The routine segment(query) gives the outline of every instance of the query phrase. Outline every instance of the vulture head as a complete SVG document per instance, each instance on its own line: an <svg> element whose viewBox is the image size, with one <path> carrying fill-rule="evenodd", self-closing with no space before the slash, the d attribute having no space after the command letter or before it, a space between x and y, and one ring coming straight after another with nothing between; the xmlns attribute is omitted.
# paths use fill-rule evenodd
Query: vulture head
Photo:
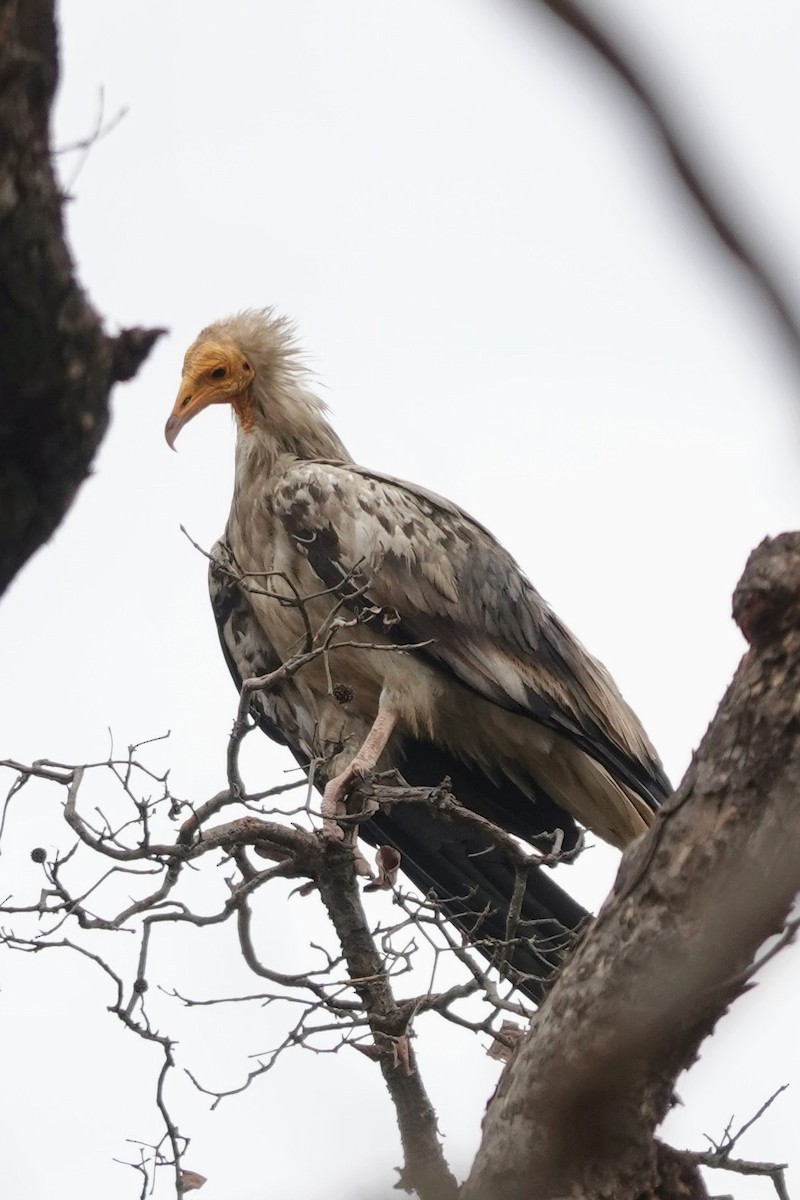
<svg viewBox="0 0 800 1200"><path fill-rule="evenodd" d="M182 379L175 405L165 427L165 435L168 443L174 450L174 442L181 428L202 410L212 404L228 403L244 415L251 406L251 394L255 372L248 352L219 327L212 327L203 331L187 352L184 359Z"/></svg>
<svg viewBox="0 0 800 1200"><path fill-rule="evenodd" d="M298 442L321 435L327 444L321 452L342 458L344 452L341 443L331 444L332 432L324 418L325 406L308 388L308 376L291 322L270 309L244 311L205 328L186 352L178 396L165 428L166 441L172 449L180 430L202 410L214 404L229 404L235 415L240 435L251 435L260 440L267 439L279 449L294 450Z"/></svg>

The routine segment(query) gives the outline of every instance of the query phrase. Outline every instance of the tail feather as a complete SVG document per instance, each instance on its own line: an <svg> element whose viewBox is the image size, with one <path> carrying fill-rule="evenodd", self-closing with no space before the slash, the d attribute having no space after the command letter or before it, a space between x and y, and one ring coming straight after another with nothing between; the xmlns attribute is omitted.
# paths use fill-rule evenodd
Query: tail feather
<svg viewBox="0 0 800 1200"><path fill-rule="evenodd" d="M528 869L524 897L515 929L507 931L509 909L516 881L515 866L501 849L491 847L478 830L457 821L445 821L424 805L396 805L389 815L382 810L360 828L361 836L372 845L389 844L401 854L401 870L424 895L434 894L447 917L473 946L535 1004L541 1001L553 976L573 942L576 930L591 918L589 913L556 883L548 867L533 866ZM433 786L448 777L453 794L464 806L489 818L511 834L550 850L557 830L563 852L573 849L579 836L573 821L546 798L536 807L509 782L498 787L430 743L416 742L407 747L399 770L411 786ZM536 827L531 829L531 810L539 815ZM505 945L509 931L513 934L510 947Z"/></svg>

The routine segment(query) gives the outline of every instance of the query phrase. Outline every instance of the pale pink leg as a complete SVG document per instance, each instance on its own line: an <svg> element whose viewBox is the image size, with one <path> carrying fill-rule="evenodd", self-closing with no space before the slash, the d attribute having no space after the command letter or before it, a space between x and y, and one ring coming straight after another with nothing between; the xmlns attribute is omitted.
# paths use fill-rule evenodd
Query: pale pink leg
<svg viewBox="0 0 800 1200"><path fill-rule="evenodd" d="M321 808L323 819L323 835L332 840L342 840L344 836L342 827L336 823L336 817L345 813L345 802L350 786L359 775L374 769L397 723L397 716L389 710L380 710L365 740L345 770L329 781L324 791Z"/></svg>

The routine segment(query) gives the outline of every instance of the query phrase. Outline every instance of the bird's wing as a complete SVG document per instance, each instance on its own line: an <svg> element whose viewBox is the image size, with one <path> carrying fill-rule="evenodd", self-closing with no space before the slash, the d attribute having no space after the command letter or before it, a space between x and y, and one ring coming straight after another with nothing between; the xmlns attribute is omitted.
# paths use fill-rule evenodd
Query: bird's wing
<svg viewBox="0 0 800 1200"><path fill-rule="evenodd" d="M239 691L245 680L260 677L273 671L281 665L280 655L268 639L254 615L245 590L238 582L241 572L226 542L220 539L213 547L210 556L209 579L209 593L224 658ZM290 678L272 691L254 693L251 702L252 713L262 729L271 739L289 748L300 765L307 767L313 756L315 737L314 716L301 701L301 696Z"/></svg>
<svg viewBox="0 0 800 1200"><path fill-rule="evenodd" d="M505 940L509 906L518 871L501 850L484 841L480 833L458 822L444 821L424 805L398 805L359 825L359 835L374 846L391 845L400 852L402 872L425 894L436 893L448 917L488 959L496 959L497 943ZM462 804L531 843L550 848L552 829L562 827L565 852L575 847L577 834L573 821L542 794L535 807L506 780L499 785L432 744L409 739L395 763L411 786L432 786L449 776L454 793ZM531 866L518 922L519 944L501 969L537 1004L571 940L571 932L589 919L589 914L560 887L544 867ZM210 554L209 589L223 654L238 691L244 680L269 673L280 665L279 656L254 614L237 565L225 541L219 541ZM321 789L327 781L324 761L316 759L314 717L292 679L285 679L276 690L252 695L252 712L265 734L289 749L303 767L316 760L315 784Z"/></svg>
<svg viewBox="0 0 800 1200"><path fill-rule="evenodd" d="M276 483L272 502L290 537L327 587L340 587L352 606L375 611L383 632L403 643L429 642L423 653L483 697L508 710L526 716L568 738L655 809L669 792L669 783L654 750L635 715L622 698L608 673L561 623L512 558L485 528L451 502L410 484L350 464L316 460L291 463Z"/></svg>

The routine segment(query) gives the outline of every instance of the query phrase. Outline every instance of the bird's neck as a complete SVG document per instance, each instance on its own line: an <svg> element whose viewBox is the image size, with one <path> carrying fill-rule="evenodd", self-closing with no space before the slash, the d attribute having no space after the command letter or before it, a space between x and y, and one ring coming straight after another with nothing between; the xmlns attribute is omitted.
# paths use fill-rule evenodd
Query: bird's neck
<svg viewBox="0 0 800 1200"><path fill-rule="evenodd" d="M261 476L266 477L272 473L278 460L287 456L303 460L314 459L331 459L347 462L353 459L323 415L323 406L312 394L294 391L289 403L282 403L283 398L275 395L262 407L257 396L238 406L234 406L237 426L236 461L237 478Z"/></svg>

